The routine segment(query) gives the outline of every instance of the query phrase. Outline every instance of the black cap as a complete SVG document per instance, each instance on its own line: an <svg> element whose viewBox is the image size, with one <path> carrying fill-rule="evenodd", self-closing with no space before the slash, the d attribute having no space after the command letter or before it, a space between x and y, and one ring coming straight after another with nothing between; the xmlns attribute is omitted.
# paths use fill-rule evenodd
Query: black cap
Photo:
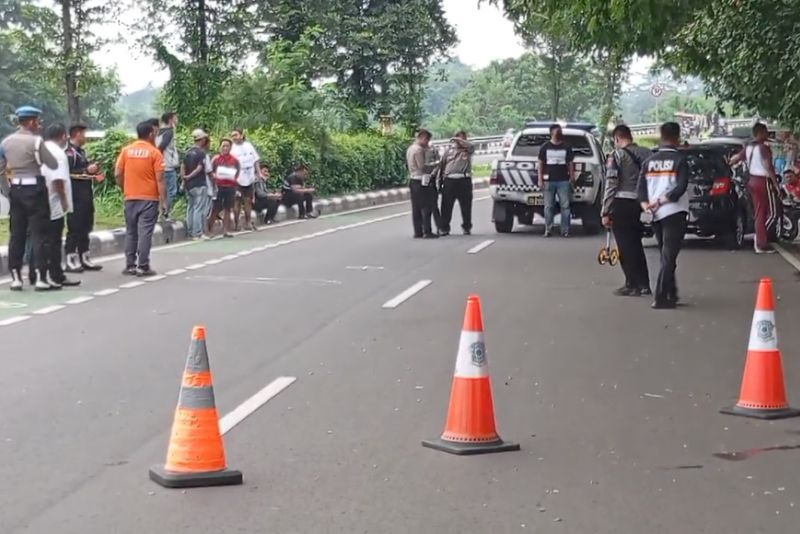
<svg viewBox="0 0 800 534"><path fill-rule="evenodd" d="M71 125L69 129L69 135L72 136L76 133L80 131L84 131L88 129L87 125L83 123L76 123L72 125Z"/></svg>

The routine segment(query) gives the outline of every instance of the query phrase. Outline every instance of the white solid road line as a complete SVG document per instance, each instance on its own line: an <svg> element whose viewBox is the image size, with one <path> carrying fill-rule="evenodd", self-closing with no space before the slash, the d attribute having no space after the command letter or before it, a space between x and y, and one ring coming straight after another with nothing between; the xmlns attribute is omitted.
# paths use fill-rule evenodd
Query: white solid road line
<svg viewBox="0 0 800 534"><path fill-rule="evenodd" d="M167 278L167 276L165 275L156 275L143 279L147 282L155 282L163 280Z"/></svg>
<svg viewBox="0 0 800 534"><path fill-rule="evenodd" d="M31 312L35 315L46 315L63 309L67 306L61 305L55 305L47 307Z"/></svg>
<svg viewBox="0 0 800 534"><path fill-rule="evenodd" d="M66 300L66 304L72 305L76 305L88 302L94 299L94 297L92 296L82 296L84 297L80 297L67 301Z"/></svg>
<svg viewBox="0 0 800 534"><path fill-rule="evenodd" d="M204 264L196 264L188 266L184 269L191 270L197 270L205 268L207 266Z"/></svg>
<svg viewBox="0 0 800 534"><path fill-rule="evenodd" d="M224 435L266 403L284 390L296 381L296 377L279 377L261 390L249 398L229 413L220 419L219 424L220 432Z"/></svg>
<svg viewBox="0 0 800 534"><path fill-rule="evenodd" d="M145 285L145 282L141 281L134 281L118 286L122 289L131 289Z"/></svg>
<svg viewBox="0 0 800 534"><path fill-rule="evenodd" d="M394 309L424 289L433 282L430 280L421 280L392 299L383 304L382 308L387 309Z"/></svg>
<svg viewBox="0 0 800 534"><path fill-rule="evenodd" d="M31 318L31 316L24 315L22 316L17 316L6 319L0 322L0 326L8 326L22 322L27 320Z"/></svg>
<svg viewBox="0 0 800 534"><path fill-rule="evenodd" d="M188 272L184 269L175 269L170 271L169 271L165 274L168 276L176 276Z"/></svg>
<svg viewBox="0 0 800 534"><path fill-rule="evenodd" d="M467 253L470 254L477 254L490 246L495 243L495 240L487 240L470 249Z"/></svg>
<svg viewBox="0 0 800 534"><path fill-rule="evenodd" d="M781 245L773 242L773 246L782 257L786 261L791 265L797 270L800 271L800 260L791 253L791 252Z"/></svg>

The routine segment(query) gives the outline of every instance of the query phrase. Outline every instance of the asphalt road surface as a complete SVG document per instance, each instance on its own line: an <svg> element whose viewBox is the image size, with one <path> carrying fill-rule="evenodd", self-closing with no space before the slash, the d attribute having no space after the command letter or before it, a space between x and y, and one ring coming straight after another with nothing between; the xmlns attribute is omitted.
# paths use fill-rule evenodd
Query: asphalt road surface
<svg viewBox="0 0 800 534"><path fill-rule="evenodd" d="M790 399L800 405L800 330L796 326L800 290L795 268L780 257L726 252L694 239L680 259L679 278L684 307L675 311L651 311L648 300L613 298L621 272L595 263L602 238L541 239L539 227L504 236L493 234L489 200L477 201L475 234L432 241L412 240L407 204L279 226L228 240L164 248L155 252L153 266L168 276L141 283L122 276L120 259L107 260L103 273L83 275L84 286L57 294L9 293L0 285L0 343L4 368L0 376L0 533L84 534L217 533L719 533L795 533L800 519L800 419L762 422L721 415L717 409L736 401L758 278L769 275L776 283L778 326ZM244 486L170 491L148 481L148 467L163 460L191 330L194 324L205 324L220 416L242 406L249 415L224 435L228 464L244 473ZM521 444L521 451L475 457L457 457L423 448L419 442L442 432L465 302L471 292L481 295L500 435ZM283 376L297 379L265 402L247 400ZM425 279L431 283L393 308L383 305ZM732 461L714 454L751 450Z"/></svg>

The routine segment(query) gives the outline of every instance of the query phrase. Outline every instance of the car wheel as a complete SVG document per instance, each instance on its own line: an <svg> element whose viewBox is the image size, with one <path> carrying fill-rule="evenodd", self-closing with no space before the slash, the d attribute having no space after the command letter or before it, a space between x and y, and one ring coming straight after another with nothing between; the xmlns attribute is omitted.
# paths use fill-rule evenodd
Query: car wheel
<svg viewBox="0 0 800 534"><path fill-rule="evenodd" d="M498 233L511 233L514 225L514 213L512 209L504 203L495 202L494 216L495 228Z"/></svg>
<svg viewBox="0 0 800 534"><path fill-rule="evenodd" d="M782 218L781 225L781 240L789 242L793 242L798 236L798 220L785 214L784 214Z"/></svg>
<svg viewBox="0 0 800 534"><path fill-rule="evenodd" d="M745 216L743 212L739 211L736 216L734 227L723 235L723 242L726 248L730 250L738 250L742 248L744 242L745 230Z"/></svg>

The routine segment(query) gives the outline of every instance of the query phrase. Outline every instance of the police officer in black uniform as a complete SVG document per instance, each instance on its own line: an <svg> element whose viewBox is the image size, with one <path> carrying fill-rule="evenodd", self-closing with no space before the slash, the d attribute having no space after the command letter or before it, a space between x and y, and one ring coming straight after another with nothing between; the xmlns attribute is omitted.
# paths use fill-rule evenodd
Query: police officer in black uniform
<svg viewBox="0 0 800 534"><path fill-rule="evenodd" d="M10 209L9 267L12 278L10 289L14 291L21 291L23 287L21 272L29 228L35 256L35 268L38 274L35 286L37 292L57 288L48 284L47 267L46 242L50 219L49 199L45 180L41 173L42 165L54 170L58 167L57 161L47 148L39 134L41 127L40 117L41 111L31 106L24 106L16 110L19 128L0 142L0 176L8 182Z"/></svg>
<svg viewBox="0 0 800 534"><path fill-rule="evenodd" d="M70 169L70 176L72 184L73 212L67 216L67 234L65 242L65 254L66 272L73 273L79 273L85 271L100 271L103 267L93 263L89 257L90 235L93 228L95 211L93 195L93 181L99 170L98 164L90 163L82 146L86 143L86 135L87 125L77 124L70 127L69 132L70 138L66 151Z"/></svg>

